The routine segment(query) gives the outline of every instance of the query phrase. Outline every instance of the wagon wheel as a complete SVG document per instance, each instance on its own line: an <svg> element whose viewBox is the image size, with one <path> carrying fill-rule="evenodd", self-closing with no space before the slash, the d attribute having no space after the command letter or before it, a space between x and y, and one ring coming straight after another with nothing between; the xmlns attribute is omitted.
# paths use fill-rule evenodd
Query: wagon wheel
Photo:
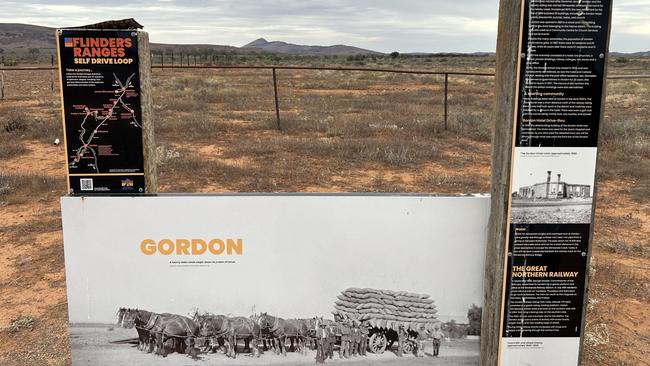
<svg viewBox="0 0 650 366"><path fill-rule="evenodd" d="M408 341L404 342L403 351L406 354L410 354L414 352L415 348L415 342L414 342L410 340L406 340Z"/></svg>
<svg viewBox="0 0 650 366"><path fill-rule="evenodd" d="M382 333L374 333L370 338L368 344L369 350L373 353L380 354L384 352L386 348L387 344L387 340L385 335Z"/></svg>

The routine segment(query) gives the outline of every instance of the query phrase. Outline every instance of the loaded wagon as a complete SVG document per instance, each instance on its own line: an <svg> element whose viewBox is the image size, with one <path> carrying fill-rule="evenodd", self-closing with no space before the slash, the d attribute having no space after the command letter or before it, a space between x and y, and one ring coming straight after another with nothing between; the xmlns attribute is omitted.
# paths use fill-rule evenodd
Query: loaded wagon
<svg viewBox="0 0 650 366"><path fill-rule="evenodd" d="M398 291L364 288L349 288L337 296L333 313L336 319L357 321L369 330L368 349L374 353L382 353L398 341L398 334L400 325L408 335L405 341L403 352L410 353L415 350L418 334L423 331L431 334L433 330L440 326L440 322L437 318L437 311L436 306L429 295Z"/></svg>

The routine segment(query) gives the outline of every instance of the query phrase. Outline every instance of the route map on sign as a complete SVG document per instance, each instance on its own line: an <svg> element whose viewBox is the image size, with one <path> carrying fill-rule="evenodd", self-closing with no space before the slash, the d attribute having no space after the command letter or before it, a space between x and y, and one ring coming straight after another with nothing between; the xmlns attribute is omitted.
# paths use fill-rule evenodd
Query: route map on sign
<svg viewBox="0 0 650 366"><path fill-rule="evenodd" d="M110 193L144 193L144 174L139 69L137 46L137 33L130 31L69 29L57 31L60 66L63 113L67 159L68 183L72 194Z"/></svg>
<svg viewBox="0 0 650 366"><path fill-rule="evenodd" d="M126 123L136 128L141 128L134 111L129 104L129 100L137 97L131 81L135 74L131 74L123 83L114 73L115 81L113 85L116 87L109 99L98 108L84 105L74 106L81 111L75 114L84 114L83 119L80 124L80 133L77 141L72 141L68 143L76 153L70 159L69 168L79 168L85 165L100 174L100 169L98 156L112 156L111 141L102 142L102 137L110 135L107 130L111 128L111 124ZM104 109L107 104L110 108ZM80 146L75 149L75 145Z"/></svg>

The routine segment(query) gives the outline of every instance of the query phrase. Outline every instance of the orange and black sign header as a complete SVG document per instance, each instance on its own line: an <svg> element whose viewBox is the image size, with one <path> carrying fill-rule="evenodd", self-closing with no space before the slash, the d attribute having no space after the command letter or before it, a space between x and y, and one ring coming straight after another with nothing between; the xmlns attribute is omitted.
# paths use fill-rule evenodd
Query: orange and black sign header
<svg viewBox="0 0 650 366"><path fill-rule="evenodd" d="M134 43L130 37L121 38L105 37L64 37L64 48L73 48L73 57L108 57L121 58L126 56L126 49L133 47Z"/></svg>

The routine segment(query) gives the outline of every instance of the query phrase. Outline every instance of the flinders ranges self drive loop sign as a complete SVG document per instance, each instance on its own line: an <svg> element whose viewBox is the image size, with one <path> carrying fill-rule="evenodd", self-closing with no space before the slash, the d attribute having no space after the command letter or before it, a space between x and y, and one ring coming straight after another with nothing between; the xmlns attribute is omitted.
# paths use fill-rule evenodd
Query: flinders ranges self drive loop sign
<svg viewBox="0 0 650 366"><path fill-rule="evenodd" d="M69 190L75 194L112 193L144 193L144 170L139 69L137 35L136 31L70 29L57 31L65 142Z"/></svg>
<svg viewBox="0 0 650 366"><path fill-rule="evenodd" d="M510 192L508 229L501 324L500 365L578 365L584 315L584 302L594 199L598 131L601 113L611 4L609 0L572 1L567 0L525 0L522 6L517 93Z"/></svg>

